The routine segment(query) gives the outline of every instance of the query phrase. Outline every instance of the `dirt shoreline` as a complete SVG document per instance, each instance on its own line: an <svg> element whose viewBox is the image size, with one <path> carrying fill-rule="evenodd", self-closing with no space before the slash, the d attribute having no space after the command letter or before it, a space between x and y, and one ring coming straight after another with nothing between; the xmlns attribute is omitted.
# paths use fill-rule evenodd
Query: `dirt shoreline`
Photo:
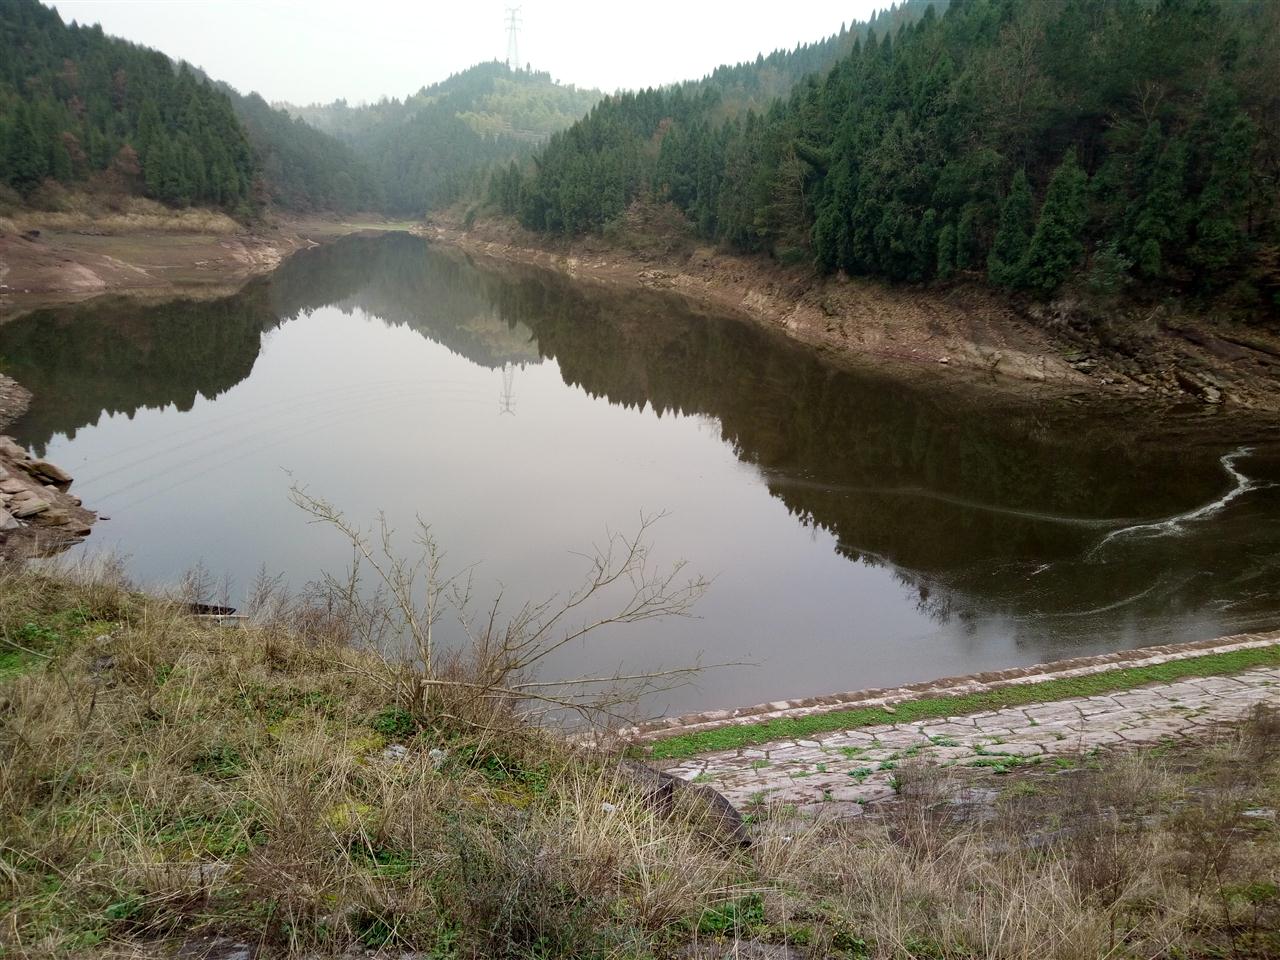
<svg viewBox="0 0 1280 960"><path fill-rule="evenodd" d="M255 234L187 230L180 214L172 221L149 222L139 230L50 219L56 229L33 226L28 219L17 230L10 221L0 233L0 324L38 307L84 301L105 294L123 294L140 300L215 297L232 293L254 276L274 270L288 254L350 233L405 228L407 224L326 220L289 221ZM33 457L4 430L25 412L33 396L22 384L0 372L0 561L53 554L84 540L99 517L70 492L72 478L58 466Z"/></svg>
<svg viewBox="0 0 1280 960"><path fill-rule="evenodd" d="M37 218L29 218L15 228L0 230L0 323L38 307L83 301L104 294L126 294L148 299L216 297L232 293L253 277L273 271L288 255L350 233L405 229L409 224L384 221L355 222L317 218L280 221L252 232L229 220L204 230L184 229L180 219L171 224L151 223L141 228L117 227L108 222L65 223L53 218L47 226Z"/></svg>
<svg viewBox="0 0 1280 960"><path fill-rule="evenodd" d="M1182 316L1147 319L1141 330L1095 337L1081 335L1059 317L1064 306L1023 308L978 283L961 283L938 289L890 285L864 278L824 277L807 267L786 267L764 256L738 256L684 242L650 241L645 248L624 248L594 236L567 241L545 238L502 220L480 219L467 226L451 215L430 220L414 232L479 258L551 269L578 280L671 290L782 332L844 366L935 378L943 388L977 382L1000 393L1052 398L1072 395L1272 414L1280 413L1280 337L1254 328Z"/></svg>

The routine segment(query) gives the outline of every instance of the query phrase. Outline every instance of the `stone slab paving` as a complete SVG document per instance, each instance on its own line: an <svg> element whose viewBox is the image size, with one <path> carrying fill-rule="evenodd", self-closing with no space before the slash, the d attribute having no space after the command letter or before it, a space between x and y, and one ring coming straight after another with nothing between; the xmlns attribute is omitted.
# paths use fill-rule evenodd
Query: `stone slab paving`
<svg viewBox="0 0 1280 960"><path fill-rule="evenodd" d="M1250 633L1176 644L1150 646L923 682L892 688L865 689L831 695L788 700L660 718L616 731L623 739L635 743L778 718L792 718L863 707L890 706L921 698L988 692L1000 688L1096 674L1125 668L1150 666L1210 655L1280 644L1280 630L1265 633Z"/></svg>
<svg viewBox="0 0 1280 960"><path fill-rule="evenodd" d="M911 757L944 765L1004 767L1085 752L1100 747L1147 744L1190 735L1244 717L1260 702L1280 706L1280 667L1264 667L1229 676L1188 679L1097 696L1068 699L945 718L874 726L817 735L812 739L786 740L699 756L666 768L669 774L712 786L739 808L756 803L791 803L810 810L821 804L839 803L844 813L859 813L862 805L894 796L894 770Z"/></svg>

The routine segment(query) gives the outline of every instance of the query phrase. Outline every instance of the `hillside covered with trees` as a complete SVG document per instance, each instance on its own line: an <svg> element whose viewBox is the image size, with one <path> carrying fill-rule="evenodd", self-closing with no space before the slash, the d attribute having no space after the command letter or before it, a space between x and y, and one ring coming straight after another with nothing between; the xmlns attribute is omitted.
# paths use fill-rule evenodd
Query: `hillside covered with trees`
<svg viewBox="0 0 1280 960"><path fill-rule="evenodd" d="M184 66L178 68L162 53L106 36L98 26L64 25L57 12L33 0L8 0L0 5L0 150L4 183L26 196L47 178L69 185L97 176L110 178L121 187L174 205L207 204L246 214L252 207L256 169L250 145L227 97Z"/></svg>
<svg viewBox="0 0 1280 960"><path fill-rule="evenodd" d="M0 180L27 197L44 181L147 196L173 206L217 206L243 217L255 213L267 202L294 211L380 209L384 193L370 170L345 144L269 105L256 94L244 96L185 64L176 64L162 53L105 35L100 27L63 23L57 11L34 0L8 0L0 6Z"/></svg>
<svg viewBox="0 0 1280 960"><path fill-rule="evenodd" d="M1276 308L1280 291L1280 91L1280 5L1262 0L954 0L942 14L934 3L907 4L894 31L867 30L825 75L813 74L762 110L726 111L723 85L704 83L610 97L572 128L554 137L535 162L493 178L491 200L531 228L565 235L600 229L636 199L669 200L687 215L704 237L741 251L770 253L786 261L813 261L823 269L914 282L978 275L1004 288L1048 297L1074 278L1110 294L1127 287L1221 296L1248 310Z"/></svg>
<svg viewBox="0 0 1280 960"><path fill-rule="evenodd" d="M528 156L554 133L581 119L601 97L600 92L554 82L548 73L516 68L495 61L478 65L402 99L386 99L370 105L350 106L344 101L288 109L294 115L344 142L373 169L389 211L414 214L452 202L483 178L487 166Z"/></svg>
<svg viewBox="0 0 1280 960"><path fill-rule="evenodd" d="M225 91L253 149L254 159L261 176L264 199L282 208L297 211L323 210L344 213L358 210L375 211L385 207L383 186L371 168L348 145L277 108L272 107L257 93L243 95L224 85Z"/></svg>

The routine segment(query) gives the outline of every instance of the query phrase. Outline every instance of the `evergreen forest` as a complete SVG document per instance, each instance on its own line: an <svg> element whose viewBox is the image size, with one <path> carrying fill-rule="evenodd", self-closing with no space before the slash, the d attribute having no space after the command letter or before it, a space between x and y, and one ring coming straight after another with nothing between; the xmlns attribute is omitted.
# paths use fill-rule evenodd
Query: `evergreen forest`
<svg viewBox="0 0 1280 960"><path fill-rule="evenodd" d="M96 175L107 177L125 189L174 205L211 205L242 213L252 212L257 169L251 147L228 98L185 65L176 67L164 54L104 34L100 27L65 26L57 12L33 0L6 0L0 4L0 152L4 182L25 196L47 178L66 184L86 181Z"/></svg>
<svg viewBox="0 0 1280 960"><path fill-rule="evenodd" d="M0 182L27 199L45 182L143 195L172 206L213 206L245 218L272 207L298 212L361 210L413 216L452 202L484 182L488 165L526 158L552 135L582 117L602 94L554 82L548 74L494 62L479 65L403 99L351 107L344 102L304 108L271 105L255 92L245 95L188 65L175 63L162 53L106 35L100 27L64 23L56 10L35 0L6 0L0 4Z"/></svg>
<svg viewBox="0 0 1280 960"><path fill-rule="evenodd" d="M493 177L488 199L531 229L569 235L599 230L635 200L669 201L684 213L704 238L740 251L769 253L786 262L813 262L823 269L916 283L975 275L1003 288L1048 297L1072 279L1111 295L1131 286L1229 297L1244 308L1280 306L1280 88L1280 3L1257 0L954 0L949 4L907 2L893 30L865 30L825 73L811 72L783 98L743 112L731 108L724 83L710 82L610 96L576 125L554 137L534 162Z"/></svg>

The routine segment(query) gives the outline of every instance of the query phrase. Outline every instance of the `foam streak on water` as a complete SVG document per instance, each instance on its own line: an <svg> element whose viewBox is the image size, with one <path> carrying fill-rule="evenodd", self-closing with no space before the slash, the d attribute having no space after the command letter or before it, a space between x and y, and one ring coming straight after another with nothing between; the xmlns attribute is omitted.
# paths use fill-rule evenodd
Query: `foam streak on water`
<svg viewBox="0 0 1280 960"><path fill-rule="evenodd" d="M1093 554L1113 541L1123 538L1138 538L1145 539L1166 536L1176 536L1184 533L1188 524L1209 518L1219 513L1235 500L1261 485L1236 468L1237 461L1249 455L1253 449L1248 447L1242 447L1220 458L1224 469L1234 482L1234 486L1215 500L1189 511L1161 520L1127 526L1108 533L1094 548Z"/></svg>
<svg viewBox="0 0 1280 960"><path fill-rule="evenodd" d="M920 498L954 505L966 509L1061 525L1097 528L1128 522L1130 518L1098 518L1073 516L1001 506L972 499L953 496L916 486L889 487L885 486L867 486L821 482L790 476L774 471L761 471L771 486L801 487L835 493L849 494L858 493L876 496L898 496Z"/></svg>

